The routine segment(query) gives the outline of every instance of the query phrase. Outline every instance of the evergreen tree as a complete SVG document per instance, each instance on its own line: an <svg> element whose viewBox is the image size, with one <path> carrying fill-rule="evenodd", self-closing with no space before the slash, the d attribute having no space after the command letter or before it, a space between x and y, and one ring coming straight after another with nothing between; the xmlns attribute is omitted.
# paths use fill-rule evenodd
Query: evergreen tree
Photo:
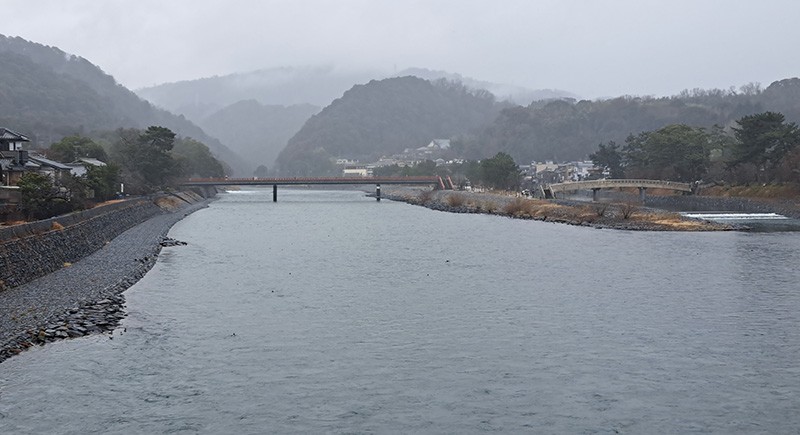
<svg viewBox="0 0 800 435"><path fill-rule="evenodd" d="M761 182L763 172L765 177L772 177L771 173L780 163L783 157L795 148L800 142L800 130L795 123L785 123L785 119L783 114L769 111L757 114L745 116L737 121L738 127L733 127L735 138L738 140L734 144L728 164L732 168L745 164L756 164L756 180Z"/></svg>

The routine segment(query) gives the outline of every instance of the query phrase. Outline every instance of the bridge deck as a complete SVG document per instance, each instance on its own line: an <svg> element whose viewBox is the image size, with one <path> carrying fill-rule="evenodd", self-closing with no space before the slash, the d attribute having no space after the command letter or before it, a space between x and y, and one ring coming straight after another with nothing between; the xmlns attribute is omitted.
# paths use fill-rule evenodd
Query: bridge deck
<svg viewBox="0 0 800 435"><path fill-rule="evenodd" d="M594 180L573 182L550 184L549 189L553 192L561 192L588 189L598 189L624 187L653 188L658 188L689 192L693 192L692 184L679 182L658 180L634 179L605 179L601 180Z"/></svg>
<svg viewBox="0 0 800 435"><path fill-rule="evenodd" d="M182 183L183 186L212 186L235 185L354 185L377 184L440 184L442 180L438 177L327 177L259 178L192 178Z"/></svg>

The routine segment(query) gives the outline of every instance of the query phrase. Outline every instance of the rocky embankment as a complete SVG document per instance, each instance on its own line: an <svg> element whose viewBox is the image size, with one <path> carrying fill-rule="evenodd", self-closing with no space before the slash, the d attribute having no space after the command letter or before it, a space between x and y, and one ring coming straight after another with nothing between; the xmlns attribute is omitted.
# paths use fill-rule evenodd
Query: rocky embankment
<svg viewBox="0 0 800 435"><path fill-rule="evenodd" d="M390 188L385 191L383 197L422 206L436 210L454 213L476 213L500 215L520 219L527 219L597 228L649 231L727 231L745 229L735 226L685 218L677 213L639 206L631 202L609 203L591 203L563 200L540 200L501 194L454 191L433 191L409 188Z"/></svg>
<svg viewBox="0 0 800 435"><path fill-rule="evenodd" d="M0 289L0 362L33 346L57 340L113 331L125 316L123 291L141 279L155 263L162 248L179 246L185 243L167 238L166 234L173 224L190 213L207 206L207 200L197 196L182 194L156 198L134 210L121 207L110 211L111 215L92 215L69 226L2 242L5 247L0 253L1 269L5 274L21 281L28 275L9 272L11 247L21 243L36 246L50 253L39 253L51 261L62 261L65 255L72 255L74 250L61 246L73 242L72 232L91 239L82 244L83 257L73 262L62 262L60 268L26 282ZM78 226L94 225L99 222L117 229L94 233ZM137 217L131 221L131 211ZM87 252L99 244L99 249ZM51 232L60 232L56 238Z"/></svg>

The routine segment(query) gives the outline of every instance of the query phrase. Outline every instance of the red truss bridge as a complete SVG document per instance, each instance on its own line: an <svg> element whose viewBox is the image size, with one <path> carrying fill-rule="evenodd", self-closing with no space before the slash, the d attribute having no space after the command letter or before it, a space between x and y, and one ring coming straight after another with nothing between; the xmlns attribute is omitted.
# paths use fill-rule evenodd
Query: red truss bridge
<svg viewBox="0 0 800 435"><path fill-rule="evenodd" d="M303 177L281 178L261 178L257 177L247 178L191 178L181 184L182 186L207 188L217 186L269 185L273 185L273 201L277 201L277 185L376 185L376 199L380 202L380 185L431 185L439 189L453 189L453 184L449 177L429 176L421 177Z"/></svg>

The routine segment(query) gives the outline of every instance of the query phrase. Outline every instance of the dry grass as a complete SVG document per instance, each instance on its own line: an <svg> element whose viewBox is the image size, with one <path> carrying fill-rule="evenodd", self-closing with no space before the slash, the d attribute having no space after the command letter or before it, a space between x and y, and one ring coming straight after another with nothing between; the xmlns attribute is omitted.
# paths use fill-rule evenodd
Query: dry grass
<svg viewBox="0 0 800 435"><path fill-rule="evenodd" d="M649 213L637 216L637 220L647 222L670 229L682 231L701 231L709 229L709 224L700 220L686 219L676 213L659 213L657 214Z"/></svg>
<svg viewBox="0 0 800 435"><path fill-rule="evenodd" d="M424 190L419 193L419 194L417 198L418 203L423 205L427 204L432 201L432 200L434 196L434 192L430 190Z"/></svg>
<svg viewBox="0 0 800 435"><path fill-rule="evenodd" d="M114 200L110 200L98 203L94 205L94 207L98 207L108 205L117 203L125 201L124 199L112 199Z"/></svg>
<svg viewBox="0 0 800 435"><path fill-rule="evenodd" d="M497 204L495 202L491 201L483 201L478 207L479 210L483 210L489 213L494 213L498 208Z"/></svg>
<svg viewBox="0 0 800 435"><path fill-rule="evenodd" d="M460 207L465 205L466 201L463 195L458 193L450 193L445 197L445 202L448 206L453 207Z"/></svg>
<svg viewBox="0 0 800 435"><path fill-rule="evenodd" d="M502 209L503 214L514 217L532 217L533 213L533 209L532 204L529 200L521 198L515 198L504 205Z"/></svg>
<svg viewBox="0 0 800 435"><path fill-rule="evenodd" d="M548 216L552 216L563 215L564 213L565 206L558 205L547 201L532 201L532 217L543 218L547 218Z"/></svg>
<svg viewBox="0 0 800 435"><path fill-rule="evenodd" d="M53 221L51 225L51 229L57 231L63 230L64 228L64 226L58 222L57 221Z"/></svg>
<svg viewBox="0 0 800 435"><path fill-rule="evenodd" d="M168 211L174 211L180 208L183 203L182 199L172 196L166 196L164 197L160 197L155 200L155 204L161 208Z"/></svg>
<svg viewBox="0 0 800 435"><path fill-rule="evenodd" d="M467 206L481 213L498 214L518 218L527 218L576 224L601 224L612 228L684 231L709 231L730 229L706 222L683 218L678 213L646 212L635 202L609 204L563 205L546 200L518 198L508 198L501 201L489 195L449 192L439 198L441 202L450 206ZM434 192L425 192L414 197L416 204L423 200L432 201L435 197ZM628 224L622 224L625 219Z"/></svg>

